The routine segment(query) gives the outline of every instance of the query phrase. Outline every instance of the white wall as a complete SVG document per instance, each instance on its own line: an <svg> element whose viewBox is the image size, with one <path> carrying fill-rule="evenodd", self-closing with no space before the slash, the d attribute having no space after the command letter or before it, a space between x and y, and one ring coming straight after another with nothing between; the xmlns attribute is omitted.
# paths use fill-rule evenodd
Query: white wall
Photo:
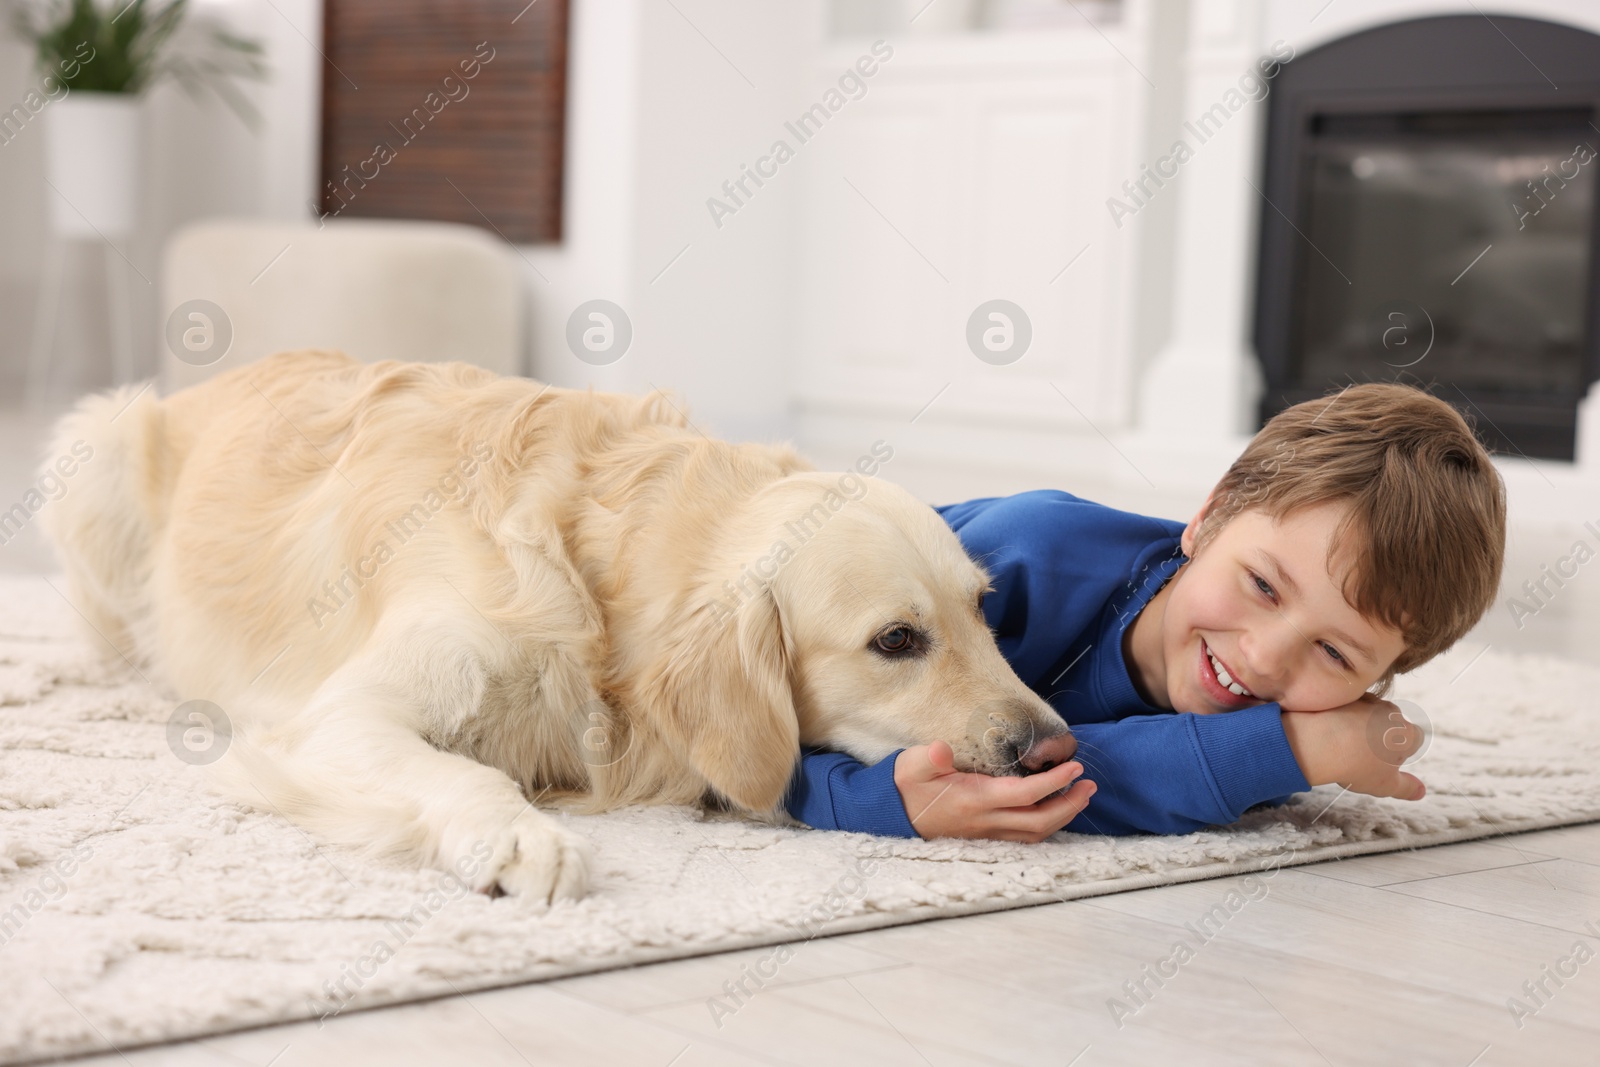
<svg viewBox="0 0 1600 1067"><path fill-rule="evenodd" d="M1317 11L1323 0L1311 4L1290 0L1268 0L1265 10L1264 31L1269 39L1275 37L1293 41L1301 51L1382 23L1438 15L1482 14L1542 19L1567 23L1593 31L1600 22L1600 4L1592 0L1503 0L1497 4L1468 3L1463 0L1338 0L1319 15Z"/></svg>
<svg viewBox="0 0 1600 1067"><path fill-rule="evenodd" d="M560 384L643 391L653 384L676 391L704 431L741 439L787 435L791 245L798 183L776 180L744 211L716 228L704 202L766 146L797 100L803 65L822 33L820 2L705 0L574 0L570 43L565 239L559 247L526 246L533 306L533 375ZM633 346L616 364L595 369L570 354L564 339L567 317L578 304L596 297L618 302L634 322Z"/></svg>

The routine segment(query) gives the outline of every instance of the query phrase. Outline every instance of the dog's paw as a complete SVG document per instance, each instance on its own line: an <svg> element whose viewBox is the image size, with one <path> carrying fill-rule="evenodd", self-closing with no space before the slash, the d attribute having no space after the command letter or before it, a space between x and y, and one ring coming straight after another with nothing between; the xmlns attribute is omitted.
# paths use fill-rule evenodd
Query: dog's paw
<svg viewBox="0 0 1600 1067"><path fill-rule="evenodd" d="M497 891L541 904L549 904L559 900L580 900L587 891L593 855L590 843L544 816L530 812L488 838L491 856L480 873L478 889L493 894Z"/></svg>

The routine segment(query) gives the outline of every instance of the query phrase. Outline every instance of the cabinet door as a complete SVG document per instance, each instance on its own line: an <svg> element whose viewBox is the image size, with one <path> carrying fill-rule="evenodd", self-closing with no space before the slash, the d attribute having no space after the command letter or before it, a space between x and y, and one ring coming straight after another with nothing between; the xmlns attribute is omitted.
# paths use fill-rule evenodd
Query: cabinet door
<svg viewBox="0 0 1600 1067"><path fill-rule="evenodd" d="M798 387L803 405L910 412L948 383L939 406L990 421L1025 415L1039 421L1082 427L1082 420L1061 395L1110 426L1126 419L1128 367L1123 276L1133 245L1113 228L1103 203L1125 169L1130 148L1118 96L1121 73L1102 62L1017 70L1001 64L907 64L885 63L870 93L808 144L802 209ZM995 365L978 358L968 345L968 321L981 304L997 298L1013 302L1025 312L1032 335L1026 352L1012 363Z"/></svg>

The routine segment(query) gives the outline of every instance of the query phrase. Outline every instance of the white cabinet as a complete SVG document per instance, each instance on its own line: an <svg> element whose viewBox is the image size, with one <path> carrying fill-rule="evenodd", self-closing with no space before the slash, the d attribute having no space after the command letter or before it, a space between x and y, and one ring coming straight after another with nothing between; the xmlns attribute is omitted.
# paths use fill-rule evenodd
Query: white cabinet
<svg viewBox="0 0 1600 1067"><path fill-rule="evenodd" d="M804 145L794 383L801 435L822 422L908 420L938 395L922 419L1006 428L1022 424L1074 433L1125 427L1131 420L1137 358L1130 315L1140 227L1126 218L1118 228L1105 204L1125 180L1137 177L1151 89L1138 68L1146 52L1135 3L1128 19L1104 28L916 36L896 42L861 99L851 101ZM966 323L979 304L998 297L1020 305L1033 327L1030 348L1012 364L991 366L968 349ZM816 62L811 80L822 87L866 50L870 41L833 41Z"/></svg>

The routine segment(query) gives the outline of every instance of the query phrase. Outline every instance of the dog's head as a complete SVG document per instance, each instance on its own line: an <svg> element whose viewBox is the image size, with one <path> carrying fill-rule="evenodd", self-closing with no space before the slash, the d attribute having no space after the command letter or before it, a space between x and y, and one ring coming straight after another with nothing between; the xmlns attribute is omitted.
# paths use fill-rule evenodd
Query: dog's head
<svg viewBox="0 0 1600 1067"><path fill-rule="evenodd" d="M1071 757L1076 745L1060 716L1013 673L994 641L980 608L988 578L935 511L892 483L846 474L809 472L790 476L763 489L737 521L744 530L720 550L701 642L717 653L695 656L701 714L710 724L695 763L717 789L742 806L760 810L776 804L789 780L795 743L841 750L870 764L901 748L943 739L952 745L957 769L1000 775L1035 774Z"/></svg>
<svg viewBox="0 0 1600 1067"><path fill-rule="evenodd" d="M996 775L1030 774L1071 757L1070 732L1058 714L1019 679L999 651L981 609L989 579L934 510L894 484L850 475L811 474L788 479L814 491L776 493L807 505L784 529L792 541L806 540L771 584L787 647L792 649L790 668L802 743L839 749L871 763L902 747L944 739L953 746L956 768Z"/></svg>

